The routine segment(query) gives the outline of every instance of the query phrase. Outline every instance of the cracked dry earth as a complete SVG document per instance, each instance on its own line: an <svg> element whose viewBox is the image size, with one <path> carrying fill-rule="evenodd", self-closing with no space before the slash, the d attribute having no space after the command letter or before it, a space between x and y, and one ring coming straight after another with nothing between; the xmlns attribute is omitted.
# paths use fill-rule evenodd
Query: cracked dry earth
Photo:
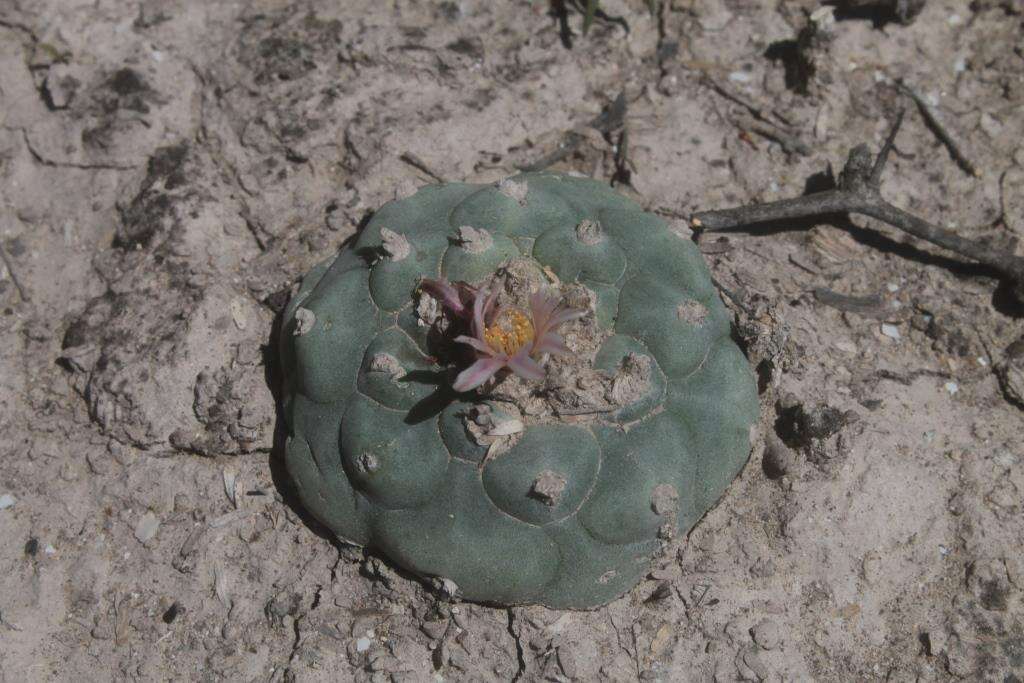
<svg viewBox="0 0 1024 683"><path fill-rule="evenodd" d="M932 1L908 23L887 20L884 11L820 11L816 2L669 1L654 21L639 1L604 0L604 11L628 24L598 20L585 38L571 3L390 1L6 0L0 3L0 247L0 680L769 680L1020 681L1024 676L1024 412L1023 315L991 273L904 238L872 220L831 218L701 239L716 280L737 297L736 327L761 375L766 448L759 448L717 508L653 564L647 581L608 607L585 613L461 604L358 549L337 546L295 505L276 450L274 320L302 273L339 247L375 207L434 179L496 181L564 146L556 166L604 179L682 227L691 211L792 196L829 184L827 169L861 141L878 148L892 115L908 102L894 84L898 78L920 90L982 172L980 179L962 171L911 107L883 186L889 200L967 236L1008 240L1024 235L1024 15L1015 0ZM622 126L588 127L621 91L628 108Z"/></svg>

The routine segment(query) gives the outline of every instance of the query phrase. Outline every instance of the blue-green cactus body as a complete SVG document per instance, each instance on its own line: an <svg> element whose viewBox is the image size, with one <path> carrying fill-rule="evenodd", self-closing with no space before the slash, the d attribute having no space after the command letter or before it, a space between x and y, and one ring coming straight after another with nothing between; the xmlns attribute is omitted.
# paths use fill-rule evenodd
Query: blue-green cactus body
<svg viewBox="0 0 1024 683"><path fill-rule="evenodd" d="M751 428L759 415L755 383L746 359L730 338L729 320L697 248L629 200L593 180L540 172L518 176L497 186L435 185L381 208L351 247L311 271L285 312L280 346L285 374L283 408L289 431L284 459L305 506L342 540L374 547L400 565L420 575L452 579L466 599L504 604L537 603L563 608L592 608L624 594L642 578L666 528L685 534L720 497L749 457ZM650 380L629 403L587 421L529 420L512 446L494 457L467 432L466 419L487 397L452 393L449 374L431 355L426 327L417 319L414 294L421 277L480 282L513 257L528 260L565 282L577 282L593 292L595 324L605 333L592 368L612 374L628 359L642 360ZM366 253L380 253L387 238L403 243L397 258L367 259ZM459 237L463 225L487 232L487 240L469 245Z"/></svg>

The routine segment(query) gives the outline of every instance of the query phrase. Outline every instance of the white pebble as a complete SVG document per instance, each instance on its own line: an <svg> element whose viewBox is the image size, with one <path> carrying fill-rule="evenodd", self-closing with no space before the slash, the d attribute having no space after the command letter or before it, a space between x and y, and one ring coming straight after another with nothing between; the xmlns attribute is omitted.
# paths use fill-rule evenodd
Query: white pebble
<svg viewBox="0 0 1024 683"><path fill-rule="evenodd" d="M742 71L734 71L729 74L729 80L740 83L748 83L752 80L752 76L748 72Z"/></svg>
<svg viewBox="0 0 1024 683"><path fill-rule="evenodd" d="M1001 466L1007 468L1014 467L1017 463L1017 458L1011 453L1005 452L996 456L995 459L996 463Z"/></svg>
<svg viewBox="0 0 1024 683"><path fill-rule="evenodd" d="M368 650L371 646L372 642L369 638L363 637L356 640L356 646L357 652L364 652Z"/></svg>
<svg viewBox="0 0 1024 683"><path fill-rule="evenodd" d="M896 340L900 339L901 335L898 327L895 325L887 323L883 323L881 326L881 332L886 336Z"/></svg>
<svg viewBox="0 0 1024 683"><path fill-rule="evenodd" d="M984 366L982 367L988 366L988 360L983 357L979 356L976 360L979 365Z"/></svg>
<svg viewBox="0 0 1024 683"><path fill-rule="evenodd" d="M9 494L2 494L0 497L0 510L10 508L16 503L17 499L13 495Z"/></svg>
<svg viewBox="0 0 1024 683"><path fill-rule="evenodd" d="M892 293L899 291L900 287L898 284L894 283L888 283L886 286L888 291Z"/></svg>
<svg viewBox="0 0 1024 683"><path fill-rule="evenodd" d="M160 526L160 522L152 512L146 512L140 519L136 526L134 533L137 539L141 543L145 543L153 539L156 535Z"/></svg>
<svg viewBox="0 0 1024 683"><path fill-rule="evenodd" d="M846 353L855 354L857 353L857 348L855 344L851 341L847 340L837 340L832 343L838 349Z"/></svg>
<svg viewBox="0 0 1024 683"><path fill-rule="evenodd" d="M950 395L955 395L959 390L958 383L951 381L944 384L944 388L948 391Z"/></svg>

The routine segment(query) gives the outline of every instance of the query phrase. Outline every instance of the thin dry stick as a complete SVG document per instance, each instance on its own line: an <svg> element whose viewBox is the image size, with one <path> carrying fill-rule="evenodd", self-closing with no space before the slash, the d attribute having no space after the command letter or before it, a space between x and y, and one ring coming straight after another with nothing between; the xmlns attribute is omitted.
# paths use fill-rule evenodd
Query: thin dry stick
<svg viewBox="0 0 1024 683"><path fill-rule="evenodd" d="M0 244L0 257L17 292L21 300L26 303L30 301L28 294L18 278L11 260L3 246Z"/></svg>
<svg viewBox="0 0 1024 683"><path fill-rule="evenodd" d="M797 136L789 133L773 123L764 120L760 120L748 115L737 115L734 122L740 127L751 131L769 139L778 142L787 154L797 153L803 156L810 156L811 148Z"/></svg>
<svg viewBox="0 0 1024 683"><path fill-rule="evenodd" d="M444 178L431 169L423 160L413 153L409 152L404 152L399 158L401 161L426 174L432 179L439 183L444 183Z"/></svg>
<svg viewBox="0 0 1024 683"><path fill-rule="evenodd" d="M838 188L796 198L715 211L698 212L690 218L694 229L710 232L719 232L742 226L766 222L836 214L855 213L875 218L914 236L990 267L1013 282L1018 298L1024 301L1024 258L1015 256L1004 248L962 237L953 232L934 225L887 202L880 193L881 176L903 117L902 111L898 116L884 145L873 163L867 145L858 145L851 150L839 178Z"/></svg>
<svg viewBox="0 0 1024 683"><path fill-rule="evenodd" d="M981 177L982 173L972 161L968 158L954 138L942 123L934 109L919 93L902 81L896 81L902 91L914 101L926 123L939 139L947 148L955 161L967 173L976 177Z"/></svg>
<svg viewBox="0 0 1024 683"><path fill-rule="evenodd" d="M768 110L746 96L730 88L713 77L706 72L702 78L702 82L723 97L745 108L754 116L763 121L768 121L768 114L771 114L777 118L784 124L788 126L792 125L791 121L783 114L774 109Z"/></svg>
<svg viewBox="0 0 1024 683"><path fill-rule="evenodd" d="M621 91L613 102L597 116L585 125L603 134L607 134L621 127L624 122L628 106L625 96L625 91ZM560 161L573 152L585 138L581 133L571 129L565 133L555 151L532 163L518 167L520 171L531 172L543 170Z"/></svg>

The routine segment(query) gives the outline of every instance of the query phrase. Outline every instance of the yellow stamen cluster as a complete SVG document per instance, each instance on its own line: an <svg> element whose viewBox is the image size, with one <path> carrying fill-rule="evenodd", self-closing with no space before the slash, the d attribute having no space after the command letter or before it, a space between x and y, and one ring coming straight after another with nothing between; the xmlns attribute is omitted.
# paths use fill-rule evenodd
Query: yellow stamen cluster
<svg viewBox="0 0 1024 683"><path fill-rule="evenodd" d="M519 309L506 309L501 312L496 320L484 330L484 341L493 349L504 353L510 356L514 355L527 344L533 341L535 333L531 318Z"/></svg>

